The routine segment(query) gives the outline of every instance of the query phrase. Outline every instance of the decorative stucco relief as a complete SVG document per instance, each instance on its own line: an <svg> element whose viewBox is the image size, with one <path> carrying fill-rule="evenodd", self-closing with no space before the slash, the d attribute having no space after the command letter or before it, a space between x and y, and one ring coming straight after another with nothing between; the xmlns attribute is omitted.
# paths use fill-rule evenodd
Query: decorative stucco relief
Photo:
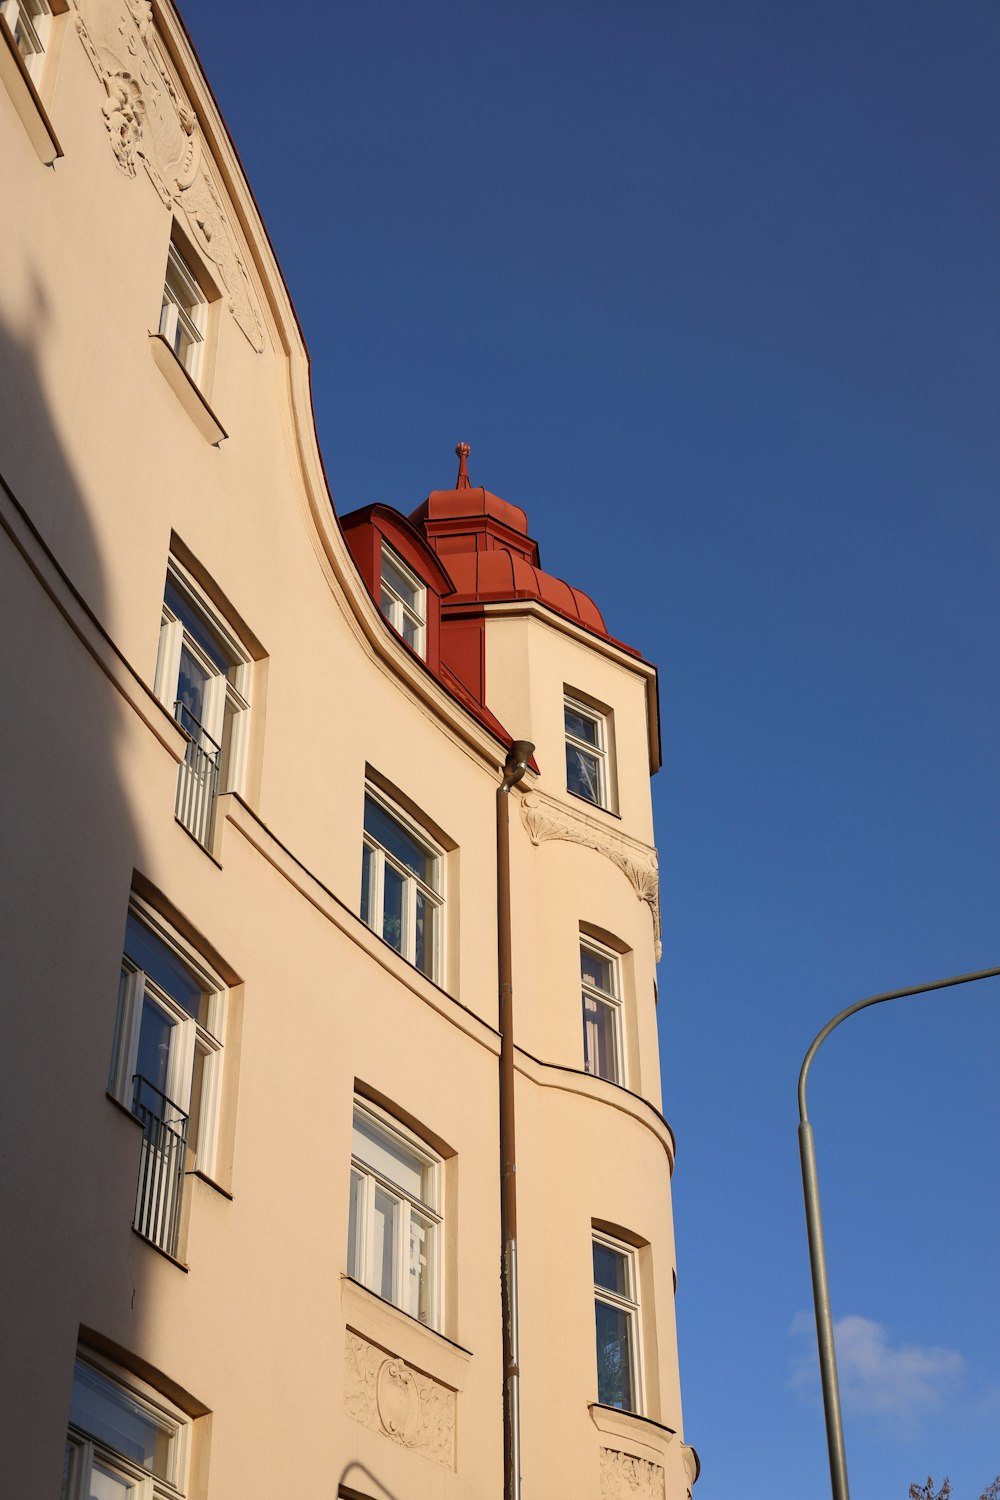
<svg viewBox="0 0 1000 1500"><path fill-rule="evenodd" d="M601 1500L665 1500L665 1471L663 1467L651 1461L606 1448L601 1448Z"/></svg>
<svg viewBox="0 0 1000 1500"><path fill-rule="evenodd" d="M653 922L655 950L657 961L662 955L658 869L657 853L637 841L607 831L585 815L567 807L542 793L534 791L520 799L521 818L532 842L537 846L546 840L561 840L576 843L593 849L607 858L623 872L632 885L638 899L648 904Z"/></svg>
<svg viewBox="0 0 1000 1500"><path fill-rule="evenodd" d="M181 211L194 244L215 270L229 311L257 353L264 351L263 327L237 236L209 170L197 118L173 78L153 27L151 0L120 0L116 7L105 0L74 0L76 31L107 95L102 110L117 165L132 178L141 164L165 206Z"/></svg>
<svg viewBox="0 0 1000 1500"><path fill-rule="evenodd" d="M434 1462L451 1469L455 1469L455 1393L348 1330L345 1351L345 1408L354 1419L405 1447L413 1449Z"/></svg>

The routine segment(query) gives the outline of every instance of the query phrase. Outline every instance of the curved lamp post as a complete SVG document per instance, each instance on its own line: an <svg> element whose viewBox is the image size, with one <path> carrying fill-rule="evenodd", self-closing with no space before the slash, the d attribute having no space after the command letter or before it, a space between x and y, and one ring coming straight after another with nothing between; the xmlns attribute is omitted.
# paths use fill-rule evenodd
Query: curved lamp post
<svg viewBox="0 0 1000 1500"><path fill-rule="evenodd" d="M799 1140L818 1346L833 1500L849 1500L849 1492L833 1329L827 1274L813 1133L807 1114L806 1091L808 1071L821 1044L838 1025L856 1012L877 1004L981 980L1000 976L1000 968L992 968L868 997L844 1009L825 1025L812 1042L804 1058L798 1080Z"/></svg>

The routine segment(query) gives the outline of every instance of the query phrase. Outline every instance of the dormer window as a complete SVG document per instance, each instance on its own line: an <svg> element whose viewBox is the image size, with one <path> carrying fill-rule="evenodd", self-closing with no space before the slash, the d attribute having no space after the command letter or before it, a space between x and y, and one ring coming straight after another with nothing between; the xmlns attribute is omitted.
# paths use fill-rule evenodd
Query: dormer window
<svg viewBox="0 0 1000 1500"><path fill-rule="evenodd" d="M426 659L426 588L422 580L405 565L399 556L383 542L381 555L380 608L384 616L418 656Z"/></svg>

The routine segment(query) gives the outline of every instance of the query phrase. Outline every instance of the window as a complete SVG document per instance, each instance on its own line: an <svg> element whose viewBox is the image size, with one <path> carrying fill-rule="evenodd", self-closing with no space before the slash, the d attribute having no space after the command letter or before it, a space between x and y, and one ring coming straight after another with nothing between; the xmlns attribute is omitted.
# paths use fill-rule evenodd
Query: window
<svg viewBox="0 0 1000 1500"><path fill-rule="evenodd" d="M190 1422L143 1384L106 1365L78 1357L75 1367L60 1500L154 1500L158 1497L184 1495L187 1476Z"/></svg>
<svg viewBox="0 0 1000 1500"><path fill-rule="evenodd" d="M580 944L584 1048L584 1068L587 1073L618 1083L624 1083L624 1065L622 1039L622 1012L619 963L616 955L593 942L587 941Z"/></svg>
<svg viewBox="0 0 1000 1500"><path fill-rule="evenodd" d="M33 80L37 84L40 74L52 16L48 0L0 0L0 13L4 16L18 49Z"/></svg>
<svg viewBox="0 0 1000 1500"><path fill-rule="evenodd" d="M361 911L361 917L376 933L431 979L438 979L443 908L442 883L443 852L369 788L365 795Z"/></svg>
<svg viewBox="0 0 1000 1500"><path fill-rule="evenodd" d="M438 1156L371 1105L356 1102L354 1109L348 1233L348 1273L377 1294L434 1329L439 1326L440 1309L441 1179L443 1164Z"/></svg>
<svg viewBox="0 0 1000 1500"><path fill-rule="evenodd" d="M381 612L393 627L419 656L426 657L426 588L422 582L384 542L381 557L381 581L380 604Z"/></svg>
<svg viewBox="0 0 1000 1500"><path fill-rule="evenodd" d="M196 383L200 377L206 325L207 299L193 272L176 245L172 242L169 248L159 327L159 331L171 346L178 360Z"/></svg>
<svg viewBox="0 0 1000 1500"><path fill-rule="evenodd" d="M600 807L608 808L608 784L607 719L605 715L567 695L564 700L567 789Z"/></svg>
<svg viewBox="0 0 1000 1500"><path fill-rule="evenodd" d="M642 1412L639 1386L638 1301L636 1282L636 1255L634 1250L603 1235L594 1235L593 1242L598 1400L602 1405L637 1413Z"/></svg>
<svg viewBox="0 0 1000 1500"><path fill-rule="evenodd" d="M213 841L215 799L220 791L240 789L246 753L251 665L248 655L236 638L210 613L207 603L195 592L193 584L172 565L166 582L159 644L155 691L172 712L187 739L185 759L179 770L174 814L195 838L208 848Z"/></svg>
<svg viewBox="0 0 1000 1500"><path fill-rule="evenodd" d="M143 1138L133 1227L168 1254L176 1254L186 1153L191 1149L200 1168L210 1173L214 1165L223 1055L225 996L222 984L196 961L152 914L133 906L127 918L109 1091L143 1123Z"/></svg>

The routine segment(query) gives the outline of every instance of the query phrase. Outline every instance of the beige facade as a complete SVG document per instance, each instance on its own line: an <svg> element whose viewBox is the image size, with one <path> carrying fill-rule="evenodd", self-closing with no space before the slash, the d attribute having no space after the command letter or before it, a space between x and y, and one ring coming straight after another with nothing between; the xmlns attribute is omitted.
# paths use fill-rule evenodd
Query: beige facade
<svg viewBox="0 0 1000 1500"><path fill-rule="evenodd" d="M496 794L512 737L535 743L534 765L509 794L517 1159L522 1494L525 1500L686 1496L698 1463L683 1441L674 1314L675 1261L670 1197L673 1139L661 1113L654 998L659 915L649 780L658 758L655 673L636 655L528 589L472 602L484 644L484 703L428 661L419 615L434 587L404 565L416 602L414 649L404 643L406 588L392 627L366 584L331 506L314 432L302 335L234 151L173 6L141 0L2 0L0 27L0 490L4 733L2 1246L5 1492L30 1500L102 1500L250 1500L316 1493L400 1500L496 1500L503 1492ZM574 719L583 795L568 788L566 699ZM457 606L443 597L440 640L458 628Z"/></svg>

